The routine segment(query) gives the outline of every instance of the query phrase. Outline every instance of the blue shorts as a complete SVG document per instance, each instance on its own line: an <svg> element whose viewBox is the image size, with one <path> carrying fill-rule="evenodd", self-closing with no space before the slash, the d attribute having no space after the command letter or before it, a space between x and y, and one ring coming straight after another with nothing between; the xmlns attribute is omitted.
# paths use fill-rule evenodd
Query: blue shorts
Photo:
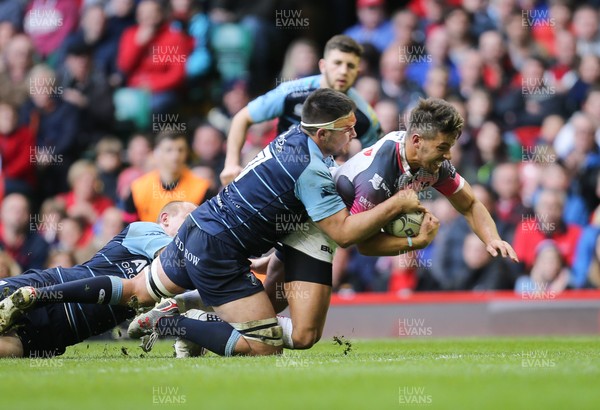
<svg viewBox="0 0 600 410"><path fill-rule="evenodd" d="M164 250L160 255L160 262L167 277L178 286L188 289L197 289L204 303L209 306L217 306L252 295L264 290L262 283L258 280L250 270L250 262L247 257L240 249L224 242L200 229L191 218L187 218L179 230L175 238Z"/></svg>

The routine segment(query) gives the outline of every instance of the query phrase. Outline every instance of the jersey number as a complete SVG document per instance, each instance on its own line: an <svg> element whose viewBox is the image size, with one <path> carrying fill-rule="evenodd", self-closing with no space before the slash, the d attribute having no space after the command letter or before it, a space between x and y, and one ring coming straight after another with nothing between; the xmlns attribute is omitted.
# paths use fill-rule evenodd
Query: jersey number
<svg viewBox="0 0 600 410"><path fill-rule="evenodd" d="M240 179L250 171L264 162L272 158L272 154L268 145L260 152L256 156L256 157L249 162L242 171L235 179L234 182L236 182Z"/></svg>

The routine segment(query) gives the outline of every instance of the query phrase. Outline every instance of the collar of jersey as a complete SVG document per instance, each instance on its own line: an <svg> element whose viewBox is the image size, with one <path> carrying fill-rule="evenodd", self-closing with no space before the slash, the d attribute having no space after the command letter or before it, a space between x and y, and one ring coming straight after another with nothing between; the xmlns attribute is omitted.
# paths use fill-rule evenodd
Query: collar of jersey
<svg viewBox="0 0 600 410"><path fill-rule="evenodd" d="M405 146L406 142L406 131L404 131L402 137L401 135L399 143L400 149L400 156L402 167L404 171L409 177L413 177L411 170L406 158Z"/></svg>

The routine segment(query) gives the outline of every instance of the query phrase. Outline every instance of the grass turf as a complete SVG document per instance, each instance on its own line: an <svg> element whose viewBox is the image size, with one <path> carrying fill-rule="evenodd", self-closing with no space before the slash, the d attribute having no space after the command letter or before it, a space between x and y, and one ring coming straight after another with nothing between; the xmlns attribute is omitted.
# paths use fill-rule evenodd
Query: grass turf
<svg viewBox="0 0 600 410"><path fill-rule="evenodd" d="M344 353L348 346L325 339L311 350L289 352L279 357L246 357L222 358L211 355L201 358L174 360L169 341L159 342L150 354L141 357L141 350L131 341L85 343L70 348L64 356L52 359L0 359L1 388L1 409L134 409L142 408L247 409L410 409L600 409L600 338L553 338L497 339L455 339L351 340L351 351Z"/></svg>

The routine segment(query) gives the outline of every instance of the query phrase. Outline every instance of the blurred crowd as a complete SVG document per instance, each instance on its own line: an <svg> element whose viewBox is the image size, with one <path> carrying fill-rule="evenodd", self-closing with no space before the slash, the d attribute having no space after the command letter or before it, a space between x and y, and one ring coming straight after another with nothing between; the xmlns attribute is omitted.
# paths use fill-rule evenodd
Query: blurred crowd
<svg viewBox="0 0 600 410"><path fill-rule="evenodd" d="M239 0L0 0L0 220L0 277L17 275L28 269L71 265L84 262L127 224L136 220L155 220L162 203L182 199L200 203L219 191L230 119L252 99L283 82L319 73L318 65L324 43L331 35L345 33L363 45L364 52L355 88L374 109L385 133L406 128L407 114L421 97L443 98L452 103L465 118L465 128L452 153L452 161L493 216L502 237L513 245L522 263L516 264L492 258L461 216L435 192L422 192L422 201L442 221L438 236L429 248L393 257L365 257L352 250L338 253L334 267L334 286L336 291L513 290L529 295L554 295L564 289L600 288L600 1L470 0L351 1ZM275 137L276 121L252 125L242 155L245 163Z"/></svg>

